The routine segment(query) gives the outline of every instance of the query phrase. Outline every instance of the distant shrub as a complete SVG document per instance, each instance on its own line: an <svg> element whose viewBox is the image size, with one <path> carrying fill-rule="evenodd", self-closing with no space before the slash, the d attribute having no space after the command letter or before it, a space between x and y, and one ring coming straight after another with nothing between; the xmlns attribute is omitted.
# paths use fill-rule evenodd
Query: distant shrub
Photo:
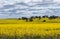
<svg viewBox="0 0 60 39"><path fill-rule="evenodd" d="M46 22L46 20L43 20L43 22Z"/></svg>

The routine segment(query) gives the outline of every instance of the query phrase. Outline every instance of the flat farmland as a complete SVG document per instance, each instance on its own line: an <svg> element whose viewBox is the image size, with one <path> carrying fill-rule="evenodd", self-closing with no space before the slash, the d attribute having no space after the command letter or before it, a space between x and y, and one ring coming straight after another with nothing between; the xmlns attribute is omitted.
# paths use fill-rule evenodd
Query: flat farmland
<svg viewBox="0 0 60 39"><path fill-rule="evenodd" d="M0 39L4 39L5 38L5 39L48 39L49 38L49 39L59 39L60 36L60 23L45 23L45 22L44 23L25 22L25 21L18 21L18 20L17 21L14 20L14 21L13 20L10 20L11 21L7 20L6 22L2 22L2 21L0 21ZM17 21L18 21L18 22Z"/></svg>

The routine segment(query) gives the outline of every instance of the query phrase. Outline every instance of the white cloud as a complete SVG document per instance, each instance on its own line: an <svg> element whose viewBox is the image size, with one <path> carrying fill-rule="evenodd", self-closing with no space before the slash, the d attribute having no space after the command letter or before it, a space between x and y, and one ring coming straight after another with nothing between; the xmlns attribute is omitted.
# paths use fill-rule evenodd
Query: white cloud
<svg viewBox="0 0 60 39"><path fill-rule="evenodd" d="M0 5L5 4L13 4L17 2L25 2L26 3L32 1L37 2L41 1L39 2L42 2L42 0L0 0ZM60 0L54 0L54 2L60 3Z"/></svg>
<svg viewBox="0 0 60 39"><path fill-rule="evenodd" d="M60 0L54 0L54 2L60 3Z"/></svg>

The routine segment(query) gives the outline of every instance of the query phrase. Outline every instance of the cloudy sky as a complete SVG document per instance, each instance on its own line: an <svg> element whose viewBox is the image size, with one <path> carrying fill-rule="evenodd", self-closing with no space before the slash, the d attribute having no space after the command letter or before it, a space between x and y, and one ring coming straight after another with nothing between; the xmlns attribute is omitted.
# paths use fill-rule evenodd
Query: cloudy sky
<svg viewBox="0 0 60 39"><path fill-rule="evenodd" d="M31 2L31 0L0 0L0 18L7 18L7 17L22 17L22 16L33 16L33 14L35 15L42 15L42 14L47 14L50 15L50 12L52 12L54 16L55 12L57 12L57 14L56 15L60 15L59 13L60 13L60 8L58 10L55 9L55 10L53 9L51 10L51 9L44 9L43 7L42 10L39 11L38 9L40 9L38 7L35 7L36 8L36 11L34 11L34 9L32 9L32 8L34 8L33 6L32 8L27 6L23 6L23 7L21 7L22 5L15 5L16 3L18 3L18 2L24 2L28 4L30 2ZM60 0L53 0L53 2L58 3L59 4L60 3ZM39 1L42 2L43 0L32 0L32 1L34 1L34 2L39 2ZM46 1L49 1L49 0L46 0ZM49 5L50 7L53 7ZM27 11L27 10L30 10L30 11ZM15 13L18 13L18 14L15 14ZM29 9L27 9L27 8L29 8ZM33 10L32 12L31 10ZM9 13L11 13L11 15ZM48 12L48 13L45 13ZM23 8L23 7L25 7ZM52 10L54 10L52 11ZM32 14L32 13L34 13ZM4 6L5 5L5 6ZM59 6L60 7L60 6ZM26 9L25 8L26 8ZM30 9L31 8L31 9ZM38 8L38 9L37 9ZM26 10L26 11L25 10ZM19 14L20 13L20 14ZM13 15L12 15L13 14Z"/></svg>
<svg viewBox="0 0 60 39"><path fill-rule="evenodd" d="M0 0L0 4L12 4L18 2L22 2L20 1L25 2L27 2L25 3L32 1L30 0ZM60 0L54 0L54 2L60 3ZM32 0L35 1L43 1L41 0ZM50 0L46 0L48 1Z"/></svg>

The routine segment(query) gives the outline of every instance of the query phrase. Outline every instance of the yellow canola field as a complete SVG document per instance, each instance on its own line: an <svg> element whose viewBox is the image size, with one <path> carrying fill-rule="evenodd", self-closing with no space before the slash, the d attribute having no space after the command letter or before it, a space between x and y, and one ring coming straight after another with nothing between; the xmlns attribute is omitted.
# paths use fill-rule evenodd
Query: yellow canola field
<svg viewBox="0 0 60 39"><path fill-rule="evenodd" d="M10 35L14 35L14 34L18 35L22 35L26 34L31 35L29 34L37 35L41 35L41 34L45 35L50 34L48 35L60 34L60 23L42 23L40 24L0 24L0 34Z"/></svg>

